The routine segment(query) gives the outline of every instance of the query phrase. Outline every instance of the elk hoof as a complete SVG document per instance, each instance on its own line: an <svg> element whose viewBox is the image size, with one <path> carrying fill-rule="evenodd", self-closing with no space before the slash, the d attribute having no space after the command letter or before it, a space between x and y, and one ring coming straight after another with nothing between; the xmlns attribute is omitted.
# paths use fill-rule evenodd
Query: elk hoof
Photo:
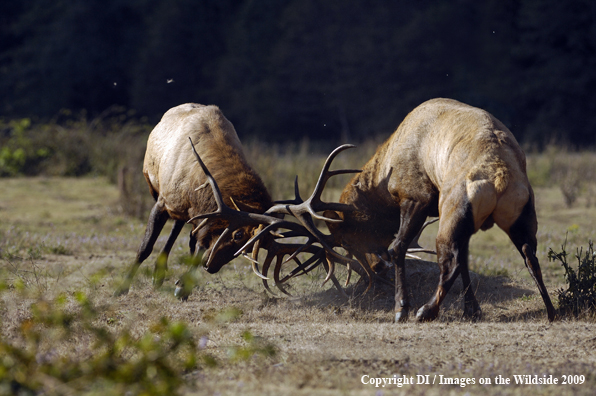
<svg viewBox="0 0 596 396"><path fill-rule="evenodd" d="M129 291L129 287L124 285L118 287L113 294L114 297L118 297L123 295L127 295Z"/></svg>
<svg viewBox="0 0 596 396"><path fill-rule="evenodd" d="M191 294L189 289L185 287L184 283L180 280L177 280L175 283L176 287L174 293L175 297L176 297L182 301L187 301L189 296Z"/></svg>
<svg viewBox="0 0 596 396"><path fill-rule="evenodd" d="M152 280L153 284L153 286L155 289L159 289L163 284L164 280L164 276L154 276Z"/></svg>
<svg viewBox="0 0 596 396"><path fill-rule="evenodd" d="M467 319L472 319L470 320L476 321L480 320L482 317L482 311L479 305L477 303L475 304L471 304L464 307L463 317Z"/></svg>
<svg viewBox="0 0 596 396"><path fill-rule="evenodd" d="M409 310L409 304L406 300L402 299L397 303L396 302L395 311L395 321L396 323L403 322L401 323L409 321L408 320Z"/></svg>
<svg viewBox="0 0 596 396"><path fill-rule="evenodd" d="M395 314L395 323L404 323L408 321L408 311L406 310L400 310L402 311L397 311Z"/></svg>
<svg viewBox="0 0 596 396"><path fill-rule="evenodd" d="M432 321L436 319L438 315L439 310L438 307L436 307L424 305L418 311L416 317L418 322L431 321Z"/></svg>

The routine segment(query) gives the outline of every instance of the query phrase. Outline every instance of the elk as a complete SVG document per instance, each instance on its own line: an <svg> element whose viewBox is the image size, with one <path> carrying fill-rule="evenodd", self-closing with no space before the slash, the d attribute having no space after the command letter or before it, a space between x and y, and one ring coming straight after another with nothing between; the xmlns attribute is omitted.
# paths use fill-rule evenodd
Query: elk
<svg viewBox="0 0 596 396"><path fill-rule="evenodd" d="M527 178L525 155L511 132L489 112L449 99L438 98L427 101L411 111L393 134L377 150L373 156L345 187L339 201L351 209L343 211L326 210L323 215L331 234L327 236L319 233L318 238L326 238L328 245L342 247L357 260L361 267L375 269L393 265L395 269L395 321L407 321L410 307L405 276L405 260L407 249L421 231L427 217L439 217L439 227L436 242L437 261L440 269L439 284L433 297L416 314L418 321L429 321L437 318L441 303L457 277L461 275L464 288L464 317L479 319L482 313L470 284L468 264L468 250L470 237L479 230L487 230L495 224L507 234L521 255L529 272L536 284L545 304L549 321L554 321L555 311L543 281L539 263L536 257L537 241L537 222L533 191ZM300 200L293 204L272 206L266 213L281 213L292 214Z"/></svg>
<svg viewBox="0 0 596 396"><path fill-rule="evenodd" d="M198 222L197 215L215 210L219 204L215 196L207 189L208 177L197 163L189 146L189 139L219 182L221 193L220 198L229 206L240 208L247 213L262 213L272 206L270 195L257 173L251 168L246 159L239 139L233 126L224 116L217 106L188 103L173 108L167 111L149 136L144 160L143 171L152 196L156 201L150 213L144 237L136 256L123 282L116 291L116 295L127 294L134 275L141 264L151 254L154 244L168 219L175 220L171 232L156 262L153 277L154 286L159 287L163 282L167 265L167 258L179 234L186 223L190 221L194 225L190 240L190 251L194 254L196 245L205 250L203 256L208 258L203 265L208 272L215 273L225 264L234 258L237 250L244 245L258 228L258 223L231 224L222 219ZM183 299L189 295L187 290L185 295L180 285L177 291ZM199 263L196 259L193 270Z"/></svg>

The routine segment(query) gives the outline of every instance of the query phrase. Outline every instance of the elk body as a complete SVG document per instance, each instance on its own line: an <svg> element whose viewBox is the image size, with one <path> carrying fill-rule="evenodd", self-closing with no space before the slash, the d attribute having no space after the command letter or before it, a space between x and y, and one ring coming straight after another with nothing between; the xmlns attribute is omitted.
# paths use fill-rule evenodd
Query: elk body
<svg viewBox="0 0 596 396"><path fill-rule="evenodd" d="M537 226L533 192L526 174L525 155L512 134L503 124L486 111L450 99L433 99L422 104L411 112L396 130L344 189L339 202L354 207L352 211L326 212L324 216L344 220L340 222L329 222L328 226L336 245L340 245L356 257L363 266L378 264L383 259L391 261L395 267L395 317L397 322L408 318L409 303L405 280L405 258L408 246L416 237L428 216L440 218L436 246L440 277L436 293L417 313L418 320L434 320L438 315L439 307L456 278L461 275L465 291L464 315L474 318L481 317L481 310L470 284L468 265L468 249L470 237L480 229L485 230L496 224L507 234L522 256L529 271L537 286L546 306L549 320L554 320L554 309L544 284L536 254L537 242L536 238ZM367 262L371 257L376 259L376 263Z"/></svg>
<svg viewBox="0 0 596 396"><path fill-rule="evenodd" d="M235 257L235 253L247 242L256 228L254 224L243 225L232 229L228 228L229 223L220 219L205 221L198 225L199 220L193 217L216 210L218 205L211 189L205 187L209 179L195 159L189 143L190 138L200 156L218 181L223 201L229 206L239 208L249 213L262 213L272 206L271 198L261 179L248 163L234 127L224 116L218 107L195 104L183 104L167 111L149 136L143 167L143 172L152 195L156 202L151 211L142 243L123 283L115 293L118 295L127 293L135 273L140 265L151 253L156 240L168 219L175 220L171 232L156 262L153 279L154 285L159 288L164 279L168 254L186 222L190 220L196 226L191 234L190 248L193 253L197 244L205 250L204 257L208 257L204 269L213 274Z"/></svg>

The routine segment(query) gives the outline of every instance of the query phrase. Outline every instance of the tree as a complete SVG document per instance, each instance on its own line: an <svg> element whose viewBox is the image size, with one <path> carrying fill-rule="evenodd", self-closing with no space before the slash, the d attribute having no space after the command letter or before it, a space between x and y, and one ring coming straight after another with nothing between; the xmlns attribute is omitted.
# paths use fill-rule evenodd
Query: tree
<svg viewBox="0 0 596 396"><path fill-rule="evenodd" d="M518 82L520 87L518 104L521 109L518 120L526 125L525 139L537 143L548 143L553 140L576 144L593 146L596 142L594 131L596 127L596 101L593 96L596 89L596 3L589 0L572 0L564 2L550 0L541 2L531 1L523 1L518 17L520 42L515 49L515 59L520 72Z"/></svg>

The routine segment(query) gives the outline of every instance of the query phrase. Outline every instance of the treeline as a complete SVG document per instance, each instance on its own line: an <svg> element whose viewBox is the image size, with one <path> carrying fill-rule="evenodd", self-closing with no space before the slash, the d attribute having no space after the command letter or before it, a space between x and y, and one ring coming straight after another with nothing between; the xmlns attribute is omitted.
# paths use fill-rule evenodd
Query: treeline
<svg viewBox="0 0 596 396"><path fill-rule="evenodd" d="M434 1L336 0L24 0L0 2L0 115L6 119L32 117L41 121L55 118L62 108L95 117L117 104L154 123L170 107L187 101L218 104L243 138L248 136L271 141L297 140L303 138L357 141L371 135L391 133L411 108L432 97L451 97L489 110L510 127L519 140L538 146L555 141L584 146L594 146L596 126L596 2L589 0L438 0Z"/></svg>

